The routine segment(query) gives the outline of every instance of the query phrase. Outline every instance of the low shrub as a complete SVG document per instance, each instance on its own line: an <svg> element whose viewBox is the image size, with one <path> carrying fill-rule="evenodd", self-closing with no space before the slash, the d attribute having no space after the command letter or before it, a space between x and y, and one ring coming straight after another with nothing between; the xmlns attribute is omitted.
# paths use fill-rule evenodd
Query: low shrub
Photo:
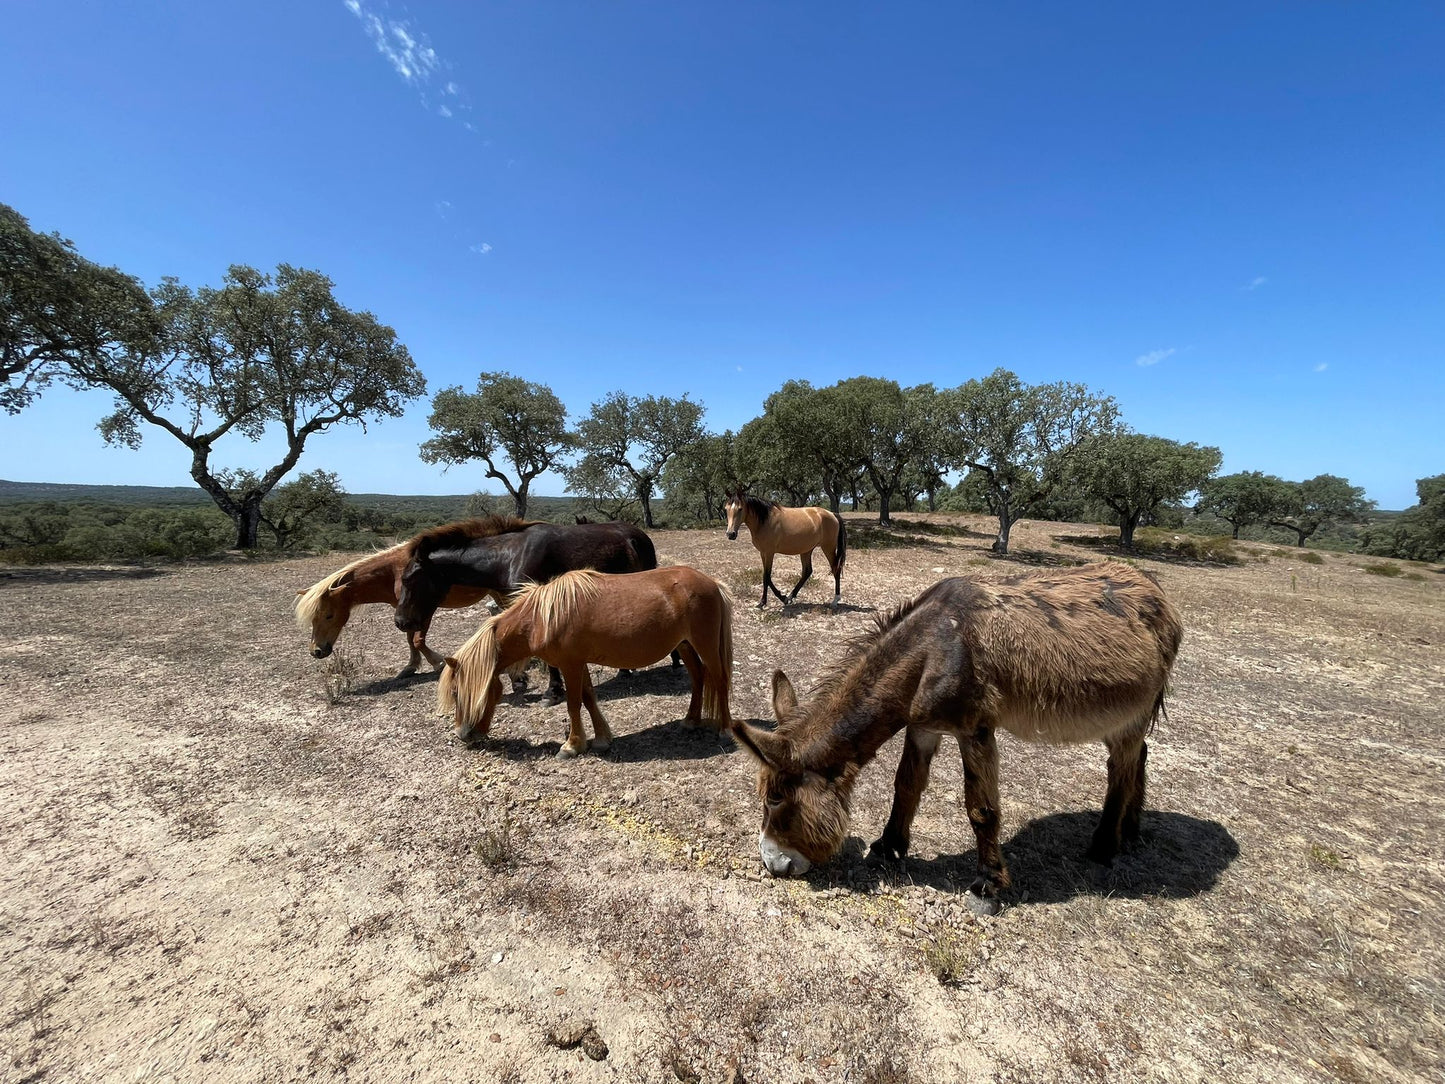
<svg viewBox="0 0 1445 1084"><path fill-rule="evenodd" d="M1224 535L1204 536L1178 533L1160 528L1141 528L1134 533L1134 548L1137 553L1153 556L1173 557L1205 563L1235 565L1241 563L1241 557L1232 538Z"/></svg>
<svg viewBox="0 0 1445 1084"><path fill-rule="evenodd" d="M1393 578L1401 576L1404 570L1398 565L1386 562L1363 565L1363 570L1368 574Z"/></svg>

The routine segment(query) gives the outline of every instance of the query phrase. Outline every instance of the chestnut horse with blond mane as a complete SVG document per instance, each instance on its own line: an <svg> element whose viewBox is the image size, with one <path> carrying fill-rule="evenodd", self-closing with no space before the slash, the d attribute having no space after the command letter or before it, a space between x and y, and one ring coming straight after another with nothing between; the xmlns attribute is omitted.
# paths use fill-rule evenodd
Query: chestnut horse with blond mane
<svg viewBox="0 0 1445 1084"><path fill-rule="evenodd" d="M382 603L395 607L398 603L401 574L410 559L413 540L354 561L297 593L295 612L298 625L311 631L310 653L318 660L330 655L355 606ZM435 669L442 665L442 657L427 647L426 638L430 623L430 616L421 627L405 634L410 655L409 663L396 675L403 678L417 671L423 657ZM441 603L442 608L466 608L490 596L502 601L502 596L484 589L467 586L457 586L450 589Z"/></svg>
<svg viewBox="0 0 1445 1084"><path fill-rule="evenodd" d="M741 526L746 523L753 544L762 557L763 585L759 610L766 606L769 589L785 606L794 599L812 574L812 551L821 548L835 580L834 609L841 598L841 576L846 556L846 528L842 519L828 510L813 507L791 508L750 496L742 489L737 489L729 497L724 507L727 517L726 538L736 539ZM771 578L773 559L777 553L801 556L801 576L786 598L777 590Z"/></svg>
<svg viewBox="0 0 1445 1084"><path fill-rule="evenodd" d="M1137 840L1145 791L1146 736L1162 712L1166 687L1183 636L1180 618L1151 577L1126 564L1106 563L1029 573L991 584L957 577L942 580L884 619L826 678L809 705L801 707L785 674L774 674L773 706L780 725L772 732L745 723L734 726L734 736L759 762L758 790L765 804L759 844L763 865L775 876L802 874L837 853L845 839L853 787L862 768L896 732L907 731L891 815L869 857L901 860L908 852L911 826L940 738L953 735L960 744L965 776L965 812L978 841L978 875L965 898L978 913L995 913L1010 881L999 843L1000 812L996 731L1004 730L1028 742L1062 743L1102 740L1109 752L1106 801L1087 856L1108 865L1123 845Z"/></svg>
<svg viewBox="0 0 1445 1084"><path fill-rule="evenodd" d="M446 658L437 694L438 714L452 715L459 739L487 735L502 689L498 674L518 661L535 655L562 672L570 725L568 737L557 756L571 758L588 750L579 709L585 704L594 728L593 751L602 752L610 746L612 733L598 705L588 668L589 663L624 669L643 668L677 649L690 674L692 693L686 719L695 723L705 716L724 727L731 723L729 701L733 659L731 603L716 581L685 565L619 575L574 570L545 583L523 586L505 611L488 621L454 656Z"/></svg>

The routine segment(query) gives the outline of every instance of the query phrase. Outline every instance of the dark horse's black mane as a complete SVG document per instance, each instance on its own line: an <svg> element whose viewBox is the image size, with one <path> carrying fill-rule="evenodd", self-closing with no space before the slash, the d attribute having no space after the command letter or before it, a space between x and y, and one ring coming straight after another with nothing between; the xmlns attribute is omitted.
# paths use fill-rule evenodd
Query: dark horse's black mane
<svg viewBox="0 0 1445 1084"><path fill-rule="evenodd" d="M487 517L470 519L440 526L418 534L411 542L414 555L424 555L440 550L464 546L473 540L525 530L540 521L526 521L514 516L492 515Z"/></svg>
<svg viewBox="0 0 1445 1084"><path fill-rule="evenodd" d="M757 497L749 495L744 498L746 509L753 514L759 524L765 523L774 508L782 507L775 502L765 501Z"/></svg>

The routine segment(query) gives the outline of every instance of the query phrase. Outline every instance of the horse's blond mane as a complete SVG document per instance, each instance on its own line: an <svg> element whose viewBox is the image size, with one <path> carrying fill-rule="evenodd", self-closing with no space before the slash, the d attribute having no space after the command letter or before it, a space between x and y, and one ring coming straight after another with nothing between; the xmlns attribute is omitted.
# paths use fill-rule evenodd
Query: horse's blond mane
<svg viewBox="0 0 1445 1084"><path fill-rule="evenodd" d="M304 628L312 624L316 617L324 595L345 575L391 554L409 544L403 543L364 556L329 574L300 593L295 604L295 613L297 624Z"/></svg>
<svg viewBox="0 0 1445 1084"><path fill-rule="evenodd" d="M528 616L538 627L543 640L550 639L555 626L569 621L579 603L594 597L600 589L603 574L592 570L578 570L565 573L546 583L525 583L512 598L511 606L517 608L518 616Z"/></svg>
<svg viewBox="0 0 1445 1084"><path fill-rule="evenodd" d="M437 713L448 716L455 708L459 708L463 719L474 720L481 714L489 687L495 677L498 654L498 643L495 627L496 618L488 618L443 667L437 690Z"/></svg>

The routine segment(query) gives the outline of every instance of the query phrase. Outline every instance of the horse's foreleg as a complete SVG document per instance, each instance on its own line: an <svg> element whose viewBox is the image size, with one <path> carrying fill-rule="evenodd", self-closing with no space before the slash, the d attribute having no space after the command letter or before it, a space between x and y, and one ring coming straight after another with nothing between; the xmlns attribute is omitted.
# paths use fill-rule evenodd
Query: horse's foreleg
<svg viewBox="0 0 1445 1084"><path fill-rule="evenodd" d="M549 682L548 689L541 702L543 706L551 706L562 701L564 697L563 678L557 667L548 666Z"/></svg>
<svg viewBox="0 0 1445 1084"><path fill-rule="evenodd" d="M789 601L795 599L801 589L811 576L813 571L812 560L812 554L810 553L803 555L801 559L802 573L800 578L792 589L789 596Z"/></svg>
<svg viewBox="0 0 1445 1084"><path fill-rule="evenodd" d="M395 675L395 679L400 679L408 677L415 673L421 664L422 659L414 633L404 633L409 651L409 663Z"/></svg>
<svg viewBox="0 0 1445 1084"><path fill-rule="evenodd" d="M678 650L688 671L691 681L691 698L685 719L691 723L701 722L702 716L702 707L704 690L705 670L697 650L687 640L679 644Z"/></svg>
<svg viewBox="0 0 1445 1084"><path fill-rule="evenodd" d="M569 723L569 732L567 740L557 754L559 759L567 759L578 756L587 751L587 743L580 716L586 672L584 663L581 668L569 667L569 672L565 680L565 694Z"/></svg>
<svg viewBox="0 0 1445 1084"><path fill-rule="evenodd" d="M413 669L418 663L417 654L423 655L433 670L439 670L444 662L442 656L430 649L426 642L426 637L428 633L431 619L427 618L421 629L411 634L412 660Z"/></svg>
<svg viewBox="0 0 1445 1084"><path fill-rule="evenodd" d="M772 580L771 573L774 554L768 554L764 561L763 588L763 597L759 605L760 609L765 607L769 589L776 596L780 603L786 606L789 601L776 587Z"/></svg>
<svg viewBox="0 0 1445 1084"><path fill-rule="evenodd" d="M906 730L906 743L895 778L895 793L891 814L880 838L871 845L869 853L870 860L902 860L907 854L911 837L911 825L928 781L931 762L940 741L940 734L909 726Z"/></svg>
<svg viewBox="0 0 1445 1084"><path fill-rule="evenodd" d="M1142 729L1105 740L1109 751L1107 788L1103 812L1087 853L1089 860L1109 866L1122 847L1137 840L1145 789L1145 766L1147 758L1147 745Z"/></svg>
<svg viewBox="0 0 1445 1084"><path fill-rule="evenodd" d="M600 709L590 675L590 671L584 665L583 672L583 686L582 693L583 703L587 710L592 721L594 737L592 744L593 751L600 753L607 751L610 747L613 735L607 722Z"/></svg>
<svg viewBox="0 0 1445 1084"><path fill-rule="evenodd" d="M999 843L998 753L993 729L981 726L975 734L961 737L960 744L965 773L965 799L967 812L975 832L978 852L978 876L969 887L968 902L971 909L980 915L996 914L1000 907L997 895L1010 884Z"/></svg>

